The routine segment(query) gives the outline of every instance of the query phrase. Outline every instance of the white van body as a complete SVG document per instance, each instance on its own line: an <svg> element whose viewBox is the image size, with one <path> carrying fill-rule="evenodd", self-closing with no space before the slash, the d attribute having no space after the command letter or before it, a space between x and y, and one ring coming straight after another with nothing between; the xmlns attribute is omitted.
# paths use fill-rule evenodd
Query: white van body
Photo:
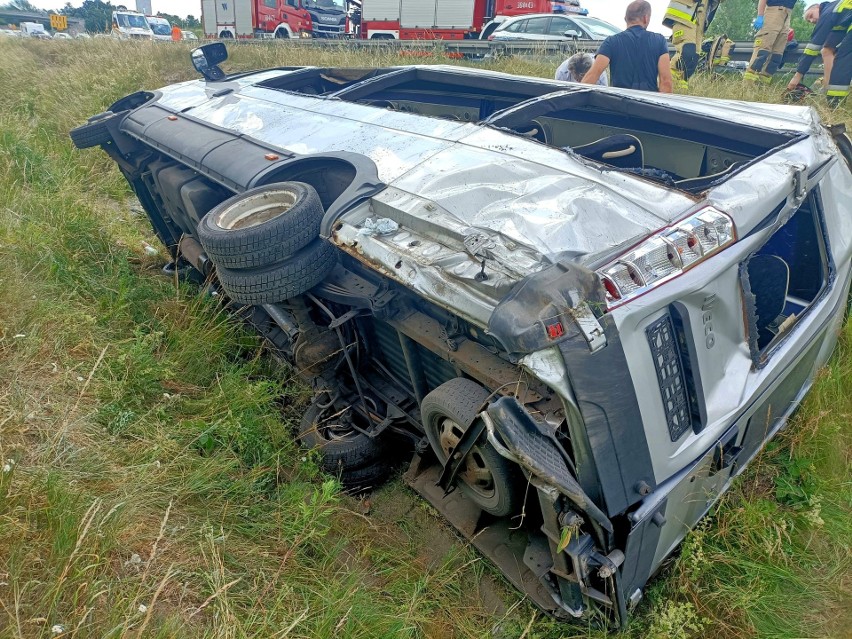
<svg viewBox="0 0 852 639"><path fill-rule="evenodd" d="M151 28L154 40L163 41L171 41L172 37L171 33L172 27L168 20L164 18L155 16L146 16L149 27Z"/></svg>
<svg viewBox="0 0 852 639"><path fill-rule="evenodd" d="M114 36L123 39L146 40L153 40L154 36L153 32L146 18L143 14L134 11L122 10L113 11L112 18L112 32Z"/></svg>
<svg viewBox="0 0 852 639"><path fill-rule="evenodd" d="M48 38L52 37L50 35L46 30L43 24L35 22L21 22L20 27L21 35L24 37Z"/></svg>

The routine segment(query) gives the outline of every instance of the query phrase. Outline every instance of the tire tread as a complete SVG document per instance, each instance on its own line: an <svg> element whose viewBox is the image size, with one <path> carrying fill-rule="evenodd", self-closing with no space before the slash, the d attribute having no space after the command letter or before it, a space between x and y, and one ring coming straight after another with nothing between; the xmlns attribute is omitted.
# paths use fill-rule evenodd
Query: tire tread
<svg viewBox="0 0 852 639"><path fill-rule="evenodd" d="M232 269L253 269L275 264L296 253L318 237L321 223L324 212L318 195L311 185L298 182L289 182L260 187L233 197L218 205L204 216L198 226L199 239L207 254L216 265ZM232 205L238 199L256 196L262 188L270 191L289 189L296 191L297 200L291 209L283 214L257 226L244 229L225 230L218 226L215 221L222 209Z"/></svg>
<svg viewBox="0 0 852 639"><path fill-rule="evenodd" d="M238 270L217 266L217 274L221 285L230 298L235 302L252 305L275 303L301 295L323 280L336 263L336 248L324 239L317 239L291 257L268 267L249 270Z"/></svg>

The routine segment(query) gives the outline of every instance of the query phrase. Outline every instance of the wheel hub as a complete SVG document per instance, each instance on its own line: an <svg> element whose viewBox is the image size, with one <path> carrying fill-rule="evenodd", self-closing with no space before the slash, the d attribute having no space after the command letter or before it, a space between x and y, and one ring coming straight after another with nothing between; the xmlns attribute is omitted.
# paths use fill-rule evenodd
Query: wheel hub
<svg viewBox="0 0 852 639"><path fill-rule="evenodd" d="M465 483L482 496L487 497L493 494L495 489L492 473L478 446L474 446L467 456L462 467L459 471L458 475ZM439 441L446 458L450 459L465 431L453 420L446 418L439 424Z"/></svg>
<svg viewBox="0 0 852 639"><path fill-rule="evenodd" d="M235 230L253 227L262 224L283 214L290 210L296 202L297 198L296 194L288 190L281 190L273 194L264 193L242 200L220 213L216 222L222 229Z"/></svg>

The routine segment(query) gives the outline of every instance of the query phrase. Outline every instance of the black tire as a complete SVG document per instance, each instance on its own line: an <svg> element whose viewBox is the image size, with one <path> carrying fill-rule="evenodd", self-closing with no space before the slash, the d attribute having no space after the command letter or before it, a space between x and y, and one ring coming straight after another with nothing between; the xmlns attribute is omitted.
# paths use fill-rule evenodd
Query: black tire
<svg viewBox="0 0 852 639"><path fill-rule="evenodd" d="M80 150L102 145L112 141L112 137L108 129L109 122L116 116L113 112L107 111L91 117L86 124L82 125L71 130L69 134L75 147Z"/></svg>
<svg viewBox="0 0 852 639"><path fill-rule="evenodd" d="M301 295L323 280L336 264L337 256L335 247L323 239L317 239L287 259L266 267L249 270L235 270L217 266L217 275L222 288L233 301L244 304L255 305L280 302Z"/></svg>
<svg viewBox="0 0 852 639"><path fill-rule="evenodd" d="M207 254L217 266L234 269L251 269L275 264L294 254L318 237L324 211L318 195L312 186L299 182L285 182L252 189L228 199L215 207L202 218L197 230L199 239Z"/></svg>
<svg viewBox="0 0 852 639"><path fill-rule="evenodd" d="M301 420L298 438L301 444L307 448L319 451L322 456L321 467L324 471L345 476L356 470L376 465L386 451L383 443L351 429L338 431L327 422L318 418L321 411L315 404L311 404ZM381 465L386 466L382 461Z"/></svg>
<svg viewBox="0 0 852 639"><path fill-rule="evenodd" d="M489 443L481 439L469 452L467 465L460 470L457 479L458 488L481 509L498 517L503 517L518 511L521 497L522 477L517 466L499 455ZM474 381L462 378L455 378L441 385L425 396L421 405L422 423L431 446L441 464L446 464L448 453L452 454L452 448L447 451L441 441L446 428L459 434L466 430L466 425L472 423L489 396L489 392ZM490 476L489 480L471 481L471 473L487 471Z"/></svg>
<svg viewBox="0 0 852 639"><path fill-rule="evenodd" d="M347 492L352 493L361 493L369 491L381 485L388 477L390 473L390 468L384 461L379 461L369 466L340 473L339 478L342 485Z"/></svg>

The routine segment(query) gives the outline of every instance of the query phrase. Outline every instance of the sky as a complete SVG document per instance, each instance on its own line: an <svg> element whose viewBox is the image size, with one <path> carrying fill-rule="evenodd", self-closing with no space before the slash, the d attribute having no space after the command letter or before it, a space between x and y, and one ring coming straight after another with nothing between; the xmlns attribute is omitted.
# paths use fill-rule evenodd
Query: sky
<svg viewBox="0 0 852 639"><path fill-rule="evenodd" d="M624 26L623 19L626 7L630 0L581 0L581 5L588 9L591 15L603 19L620 27ZM200 17L200 0L152 0L152 8L154 12L162 12L183 17L191 14L198 18ZM669 35L670 31L662 26L661 22L664 11L668 4L668 0L650 0L652 7L652 18L651 29ZM64 0L31 0L33 4L45 9L59 8L64 5ZM131 8L135 6L135 0L125 0L112 3L114 4L124 4ZM77 6L83 3L79 0L72 0L72 4Z"/></svg>
<svg viewBox="0 0 852 639"><path fill-rule="evenodd" d="M201 11L201 0L152 0L152 9L154 13L161 12L184 17L190 14L200 19ZM34 5L43 9L54 9L64 7L66 0L29 0ZM111 0L113 5L124 5L131 9L135 8L135 0ZM82 5L82 0L71 0L72 6L78 6ZM596 0L598 3L602 0Z"/></svg>

